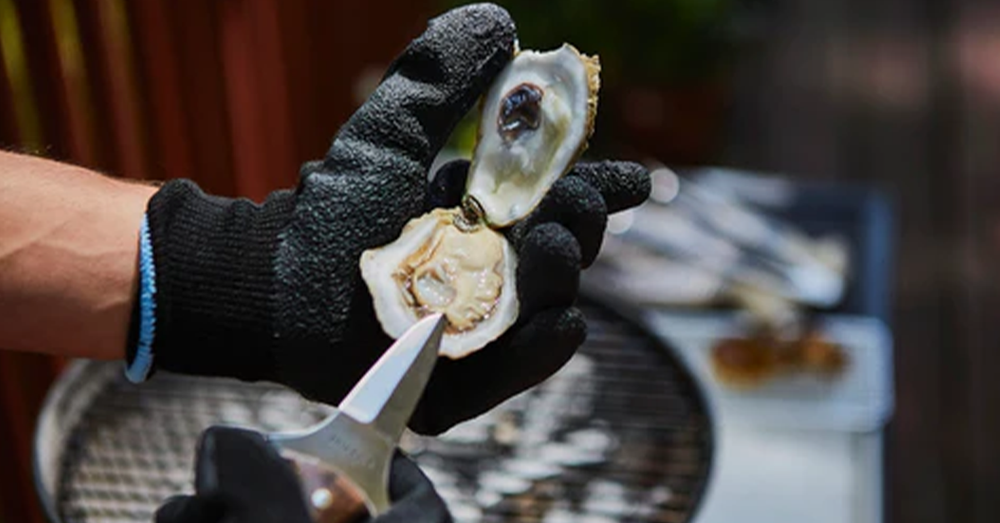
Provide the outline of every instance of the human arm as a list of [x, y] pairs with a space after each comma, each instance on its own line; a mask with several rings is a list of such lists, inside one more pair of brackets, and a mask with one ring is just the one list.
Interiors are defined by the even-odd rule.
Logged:
[[149, 199], [157, 189], [151, 185], [115, 179], [80, 167], [31, 156], [0, 151], [0, 348], [99, 359], [123, 359], [135, 293], [139, 225]]

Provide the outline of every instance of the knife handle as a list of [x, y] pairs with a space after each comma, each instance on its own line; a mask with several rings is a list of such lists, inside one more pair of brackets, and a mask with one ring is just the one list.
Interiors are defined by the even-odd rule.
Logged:
[[282, 454], [291, 461], [299, 477], [310, 513], [314, 522], [319, 523], [360, 523], [368, 520], [370, 516], [365, 497], [362, 493], [351, 481], [331, 467], [310, 456], [283, 449]]

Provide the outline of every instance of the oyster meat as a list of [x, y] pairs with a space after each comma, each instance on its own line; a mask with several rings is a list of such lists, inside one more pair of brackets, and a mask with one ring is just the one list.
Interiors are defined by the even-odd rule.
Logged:
[[568, 170], [581, 153], [591, 132], [596, 111], [599, 65], [597, 58], [585, 57], [570, 45], [548, 52], [520, 51], [488, 90], [481, 105], [478, 136], [462, 206], [454, 209], [437, 209], [408, 222], [395, 242], [363, 252], [360, 262], [362, 276], [372, 296], [377, 317], [386, 333], [396, 339], [423, 316], [440, 311], [448, 319], [440, 354], [458, 359], [478, 350], [501, 335], [516, 321], [519, 309], [515, 280], [517, 261], [513, 248], [497, 229], [507, 227], [528, 215], [540, 202], [551, 185]]
[[462, 217], [459, 209], [436, 209], [431, 212], [409, 222], [404, 228], [398, 240], [381, 248], [364, 251], [361, 263], [362, 275], [370, 289], [379, 321], [388, 335], [396, 339], [422, 317], [439, 311], [448, 318], [441, 349], [442, 354], [458, 356], [469, 347], [482, 347], [509, 327], [516, 318], [516, 257], [510, 245], [502, 235], [484, 226], [465, 232], [453, 224]]

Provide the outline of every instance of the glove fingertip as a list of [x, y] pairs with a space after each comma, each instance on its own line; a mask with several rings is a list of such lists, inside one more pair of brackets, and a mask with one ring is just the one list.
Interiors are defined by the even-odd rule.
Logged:
[[563, 333], [562, 337], [566, 344], [572, 346], [574, 350], [585, 342], [588, 334], [588, 324], [584, 315], [580, 309], [576, 307], [569, 307], [560, 315], [557, 320], [556, 330]]
[[540, 211], [549, 214], [552, 218], [565, 226], [574, 234], [581, 248], [581, 268], [588, 268], [599, 254], [607, 221], [608, 209], [603, 196], [593, 185], [578, 177], [566, 177], [557, 182], [550, 193], [549, 208]]
[[394, 504], [387, 513], [375, 519], [380, 523], [420, 521], [450, 522], [451, 518], [446, 505], [430, 481], [417, 464], [401, 452], [397, 451], [393, 459], [389, 485], [390, 497]]
[[464, 159], [457, 159], [449, 162], [440, 167], [429, 184], [426, 195], [425, 210], [430, 210], [436, 208], [451, 208], [459, 206], [465, 190], [470, 162]]
[[167, 499], [154, 513], [154, 523], [206, 523], [222, 520], [225, 508], [212, 497], [203, 497], [178, 495]]
[[512, 51], [516, 35], [516, 28], [513, 19], [507, 10], [499, 5], [491, 3], [477, 3], [463, 6], [447, 12], [431, 20], [429, 26], [447, 26], [451, 31], [466, 30], [481, 41], [490, 43], [502, 49]]
[[212, 426], [204, 431], [199, 442], [196, 463], [195, 481], [198, 491], [214, 491], [224, 487], [224, 483], [232, 481], [233, 474], [225, 471], [239, 470], [249, 474], [268, 471], [274, 463], [281, 463], [282, 459], [277, 450], [266, 441], [262, 434], [249, 429], [225, 426]]
[[551, 222], [542, 224], [532, 229], [525, 238], [518, 254], [517, 285], [522, 314], [526, 317], [530, 317], [536, 312], [553, 307], [568, 306], [574, 302], [578, 291], [582, 257], [580, 244], [570, 231], [559, 223]]
[[582, 257], [580, 246], [575, 236], [564, 226], [557, 222], [547, 222], [539, 225], [530, 230], [524, 237], [519, 253], [520, 259], [531, 258], [543, 255], [547, 258], [563, 260], [565, 266], [578, 268]]
[[262, 434], [252, 430], [243, 428], [221, 425], [215, 425], [205, 429], [200, 438], [198, 445], [198, 460], [219, 460], [227, 449], [270, 449]]
[[393, 501], [403, 498], [406, 494], [419, 486], [426, 478], [422, 471], [413, 461], [400, 451], [397, 450], [392, 460], [389, 486], [390, 492], [390, 497]]
[[606, 160], [598, 162], [577, 164], [570, 174], [582, 178], [597, 189], [604, 198], [608, 213], [616, 213], [639, 205], [649, 198], [652, 187], [652, 183], [649, 170], [641, 164], [629, 161]]
[[516, 334], [511, 345], [517, 349], [504, 355], [510, 361], [531, 357], [534, 363], [530, 372], [524, 372], [517, 378], [522, 381], [515, 387], [517, 392], [539, 383], [559, 370], [573, 355], [586, 339], [587, 333], [587, 323], [581, 311], [574, 306], [548, 309], [534, 315]]
[[586, 339], [588, 332], [588, 327], [585, 317], [580, 309], [574, 306], [571, 306], [559, 309], [550, 309], [536, 315], [532, 322], [534, 329], [538, 332], [544, 333], [551, 343], [565, 350], [575, 351]]
[[327, 153], [326, 164], [352, 165], [357, 172], [378, 174], [387, 169], [395, 170], [394, 177], [412, 188], [419, 182], [461, 119], [513, 57], [516, 28], [507, 10], [494, 5], [475, 5], [455, 8], [431, 20], [423, 33], [411, 42], [387, 69], [383, 80], [368, 99], [341, 129]]

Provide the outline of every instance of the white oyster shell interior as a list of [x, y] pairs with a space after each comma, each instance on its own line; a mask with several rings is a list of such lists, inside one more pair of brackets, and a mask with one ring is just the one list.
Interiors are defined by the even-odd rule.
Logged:
[[506, 226], [524, 217], [536, 207], [552, 183], [566, 172], [581, 150], [592, 124], [588, 106], [592, 94], [587, 61], [569, 44], [556, 50], [547, 52], [524, 51], [519, 53], [498, 77], [484, 99], [479, 128], [479, 137], [472, 160], [467, 192], [479, 202], [489, 223], [496, 227]]
[[439, 209], [408, 222], [398, 240], [381, 248], [364, 251], [361, 261], [361, 271], [372, 295], [377, 316], [387, 334], [396, 339], [424, 315], [436, 312], [444, 313], [448, 321], [439, 354], [454, 358], [460, 358], [482, 347], [500, 335], [516, 320], [518, 309], [515, 284], [516, 257], [505, 237], [484, 226], [470, 232], [460, 230], [453, 223], [459, 211]]

